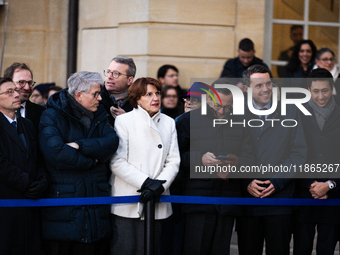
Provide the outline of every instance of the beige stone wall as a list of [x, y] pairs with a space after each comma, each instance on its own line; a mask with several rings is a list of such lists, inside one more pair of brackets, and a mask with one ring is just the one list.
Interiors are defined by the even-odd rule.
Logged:
[[[14, 62], [24, 62], [28, 64], [32, 70], [34, 75], [34, 79], [37, 83], [50, 82], [56, 82], [57, 85], [65, 87], [66, 77], [66, 61], [67, 39], [67, 24], [68, 0], [31, 0], [27, 1], [19, 0], [8, 0], [8, 14], [6, 40], [3, 64], [1, 75], [6, 68]], [[1, 5], [0, 14], [0, 36], [2, 45], [3, 32], [5, 15], [5, 7]]]
[[119, 55], [133, 57], [137, 66], [137, 77], [148, 76], [156, 78], [156, 74], [159, 67], [164, 64], [172, 64], [178, 67], [180, 73], [179, 82], [183, 87], [190, 88], [190, 78], [218, 78], [226, 59], [235, 57], [239, 39], [250, 37], [256, 44], [257, 56], [261, 57], [263, 52], [264, 6], [265, 0], [216, 0], [212, 1], [198, 0], [143, 0], [120, 1], [116, 0], [81, 0], [80, 9], [78, 69], [102, 72], [106, 68], [113, 57]]
[[[190, 85], [190, 78], [216, 78], [220, 75], [223, 65], [227, 59], [235, 57], [238, 43], [243, 37], [250, 37], [255, 43], [257, 56], [262, 57], [264, 28], [264, 0], [125, 0], [79, 0], [79, 19], [77, 71], [85, 70], [102, 72], [108, 65], [111, 59], [119, 54], [134, 58], [137, 65], [137, 77], [148, 76], [155, 77], [159, 67], [164, 64], [172, 64], [178, 67], [180, 71], [180, 84], [187, 89]], [[28, 1], [16, 0], [8, 0], [9, 10], [5, 51], [3, 69], [15, 61], [28, 62], [34, 73], [34, 78], [38, 83], [45, 82], [55, 82], [61, 86], [65, 86], [66, 76], [68, 0], [32, 0]], [[0, 7], [0, 34], [2, 35], [5, 7]]]

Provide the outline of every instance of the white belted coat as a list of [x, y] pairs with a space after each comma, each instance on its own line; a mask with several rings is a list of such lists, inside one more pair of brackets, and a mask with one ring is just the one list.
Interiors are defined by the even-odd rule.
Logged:
[[[173, 119], [159, 112], [152, 117], [142, 108], [138, 105], [138, 109], [133, 109], [133, 111], [118, 116], [115, 121], [115, 129], [119, 139], [119, 146], [111, 161], [111, 167], [112, 175], [110, 181], [112, 188], [112, 196], [123, 196], [140, 195], [141, 193], [137, 191], [148, 177], [152, 179], [167, 180], [163, 185], [165, 192], [162, 194], [169, 195], [169, 188], [177, 173], [179, 168], [180, 160], [175, 123]], [[143, 203], [135, 203], [133, 204], [113, 204], [111, 208], [111, 213], [122, 217], [133, 218], [143, 218]], [[168, 217], [172, 214], [171, 203], [156, 203], [155, 219], [163, 219]]]

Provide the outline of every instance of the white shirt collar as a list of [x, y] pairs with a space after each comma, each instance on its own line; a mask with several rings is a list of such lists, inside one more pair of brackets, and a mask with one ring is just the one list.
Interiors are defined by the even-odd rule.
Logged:
[[14, 120], [7, 116], [8, 115], [3, 114], [7, 119], [8, 120], [10, 124], [14, 121], [18, 122], [17, 121], [17, 117], [15, 116]]
[[271, 99], [268, 104], [267, 104], [263, 107], [258, 106], [254, 101], [253, 99], [252, 103], [253, 101], [253, 105], [255, 109], [259, 110], [265, 108], [270, 109], [271, 107]]

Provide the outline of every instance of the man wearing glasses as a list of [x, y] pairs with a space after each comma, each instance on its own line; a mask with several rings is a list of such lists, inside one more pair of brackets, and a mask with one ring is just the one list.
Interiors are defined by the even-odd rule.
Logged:
[[[185, 182], [184, 195], [189, 196], [230, 197], [237, 197], [241, 196], [241, 185], [240, 180], [233, 178], [229, 178], [228, 172], [217, 171], [209, 173], [209, 171], [196, 172], [197, 167], [204, 169], [213, 168], [217, 166], [226, 168], [231, 167], [237, 168], [244, 165], [249, 165], [253, 164], [253, 160], [250, 136], [247, 128], [242, 126], [236, 127], [228, 125], [218, 125], [214, 128], [213, 123], [215, 119], [224, 119], [235, 123], [241, 121], [241, 117], [229, 114], [233, 103], [233, 96], [230, 90], [223, 88], [215, 88], [216, 94], [212, 90], [208, 92], [207, 101], [207, 115], [202, 115], [200, 109], [193, 110], [182, 115], [178, 120], [176, 124], [181, 161], [180, 168], [184, 173]], [[221, 206], [198, 204], [182, 204], [182, 210], [186, 217], [186, 222], [184, 234], [183, 254], [229, 254], [231, 237], [234, 224], [235, 217], [241, 215], [241, 207], [234, 205], [221, 205]], [[221, 83], [218, 79], [212, 86]], [[198, 87], [205, 88], [199, 82]], [[230, 83], [224, 79], [224, 83]]]
[[[40, 198], [48, 184], [45, 173], [40, 160], [38, 162], [38, 153], [35, 135], [35, 131], [31, 121], [16, 116], [16, 110], [20, 108], [20, 89], [15, 86], [10, 78], [0, 78], [0, 199], [23, 199], [27, 198], [36, 199]], [[40, 233], [39, 212], [36, 208], [24, 207], [16, 208], [0, 208], [0, 240], [1, 254], [11, 254], [15, 255], [24, 254], [40, 254]]]
[[129, 86], [133, 83], [136, 71], [136, 67], [134, 62], [132, 58], [125, 57], [121, 56], [118, 56], [112, 59], [108, 67], [104, 72], [105, 78], [105, 85], [101, 89], [102, 93], [102, 97], [101, 104], [103, 104], [105, 109], [109, 114], [109, 120], [111, 125], [114, 126], [114, 118], [119, 115], [130, 111], [133, 109], [130, 104], [128, 98], [128, 90]]
[[17, 88], [21, 90], [20, 96], [21, 108], [17, 111], [16, 115], [21, 117], [26, 118], [32, 121], [37, 134], [38, 134], [38, 130], [40, 119], [42, 113], [45, 109], [44, 107], [36, 104], [29, 101], [29, 98], [33, 90], [33, 86], [35, 85], [35, 81], [33, 81], [33, 73], [27, 65], [28, 64], [15, 62], [4, 71], [4, 76], [12, 79]]

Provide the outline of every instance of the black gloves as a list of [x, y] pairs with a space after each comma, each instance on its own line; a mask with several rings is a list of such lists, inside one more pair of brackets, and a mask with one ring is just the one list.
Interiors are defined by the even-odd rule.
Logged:
[[25, 197], [31, 199], [37, 199], [41, 197], [48, 186], [48, 181], [45, 177], [41, 177], [40, 179], [29, 184], [29, 185], [25, 193]]
[[165, 180], [156, 180], [148, 178], [144, 181], [144, 182], [140, 190], [137, 190], [137, 192], [142, 192], [140, 196], [140, 201], [143, 203], [145, 203], [149, 201], [153, 198], [159, 198], [164, 191], [164, 188], [162, 184], [166, 182]]
[[142, 192], [140, 196], [140, 201], [143, 203], [145, 203], [151, 200], [154, 196], [153, 192], [151, 190], [145, 189], [144, 191], [140, 191]]

